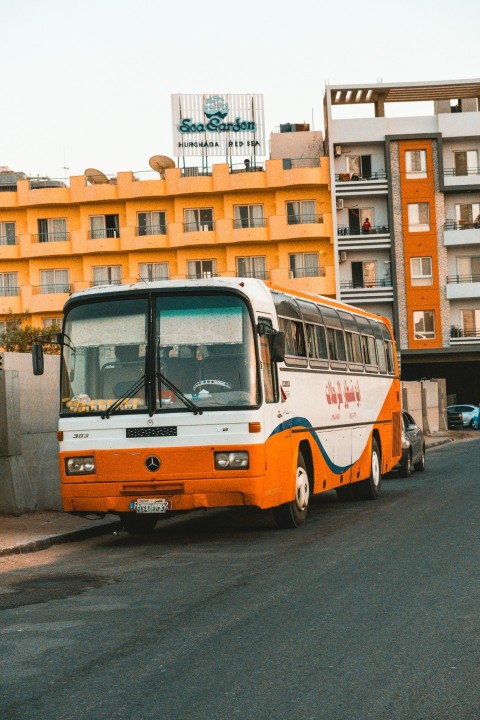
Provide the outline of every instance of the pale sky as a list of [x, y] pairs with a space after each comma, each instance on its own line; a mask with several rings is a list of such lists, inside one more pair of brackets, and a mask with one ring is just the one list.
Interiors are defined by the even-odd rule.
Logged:
[[458, 80], [480, 77], [478, 13], [478, 0], [456, 0], [446, 13], [438, 0], [362, 0], [326, 3], [321, 0], [219, 0], [75, 0], [0, 0], [1, 56], [0, 164], [32, 176], [45, 174], [53, 178], [82, 174], [88, 166], [108, 173], [149, 170], [148, 159], [155, 154], [174, 156], [172, 144], [171, 93], [259, 93], [264, 95], [267, 147], [269, 136], [282, 123], [314, 122], [314, 129], [323, 130], [323, 96], [325, 84]]

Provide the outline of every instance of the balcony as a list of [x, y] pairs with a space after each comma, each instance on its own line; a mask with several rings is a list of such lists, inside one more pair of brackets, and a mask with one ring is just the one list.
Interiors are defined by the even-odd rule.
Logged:
[[50, 283], [36, 286], [32, 286], [32, 290], [33, 294], [71, 294], [72, 289], [70, 284], [60, 283]]
[[467, 186], [469, 187], [473, 187], [477, 186], [480, 191], [480, 167], [476, 167], [474, 168], [469, 168], [464, 171], [458, 171], [454, 168], [444, 168], [444, 181], [445, 189], [461, 189]]
[[365, 282], [362, 284], [352, 281], [344, 281], [340, 282], [340, 299], [344, 302], [355, 304], [382, 302], [393, 302], [393, 288], [391, 278], [383, 278], [385, 279], [369, 282]]
[[375, 171], [366, 177], [348, 173], [339, 173], [335, 175], [335, 187], [337, 196], [345, 197], [354, 196], [386, 195], [388, 191], [387, 173], [382, 169], [381, 171]]
[[298, 266], [289, 270], [289, 278], [292, 279], [304, 278], [315, 277], [326, 277], [326, 268], [321, 266], [299, 267]]
[[473, 274], [471, 275], [452, 275], [447, 277], [446, 294], [447, 299], [450, 300], [472, 298], [480, 298], [480, 275]]
[[136, 226], [135, 232], [136, 236], [166, 235], [167, 231], [167, 228], [166, 224], [158, 224], [160, 225], [142, 226]]
[[120, 238], [120, 232], [118, 228], [99, 228], [97, 229], [91, 229], [88, 233], [88, 238], [92, 240], [103, 239]]
[[453, 346], [471, 345], [473, 344], [480, 345], [480, 329], [467, 330], [463, 330], [452, 325], [450, 333], [450, 345]]
[[338, 250], [345, 250], [380, 249], [390, 249], [391, 245], [390, 231], [388, 225], [381, 225], [372, 227], [369, 232], [364, 232], [358, 229], [353, 229], [344, 225], [337, 226], [337, 232]]
[[68, 232], [64, 231], [58, 231], [56, 232], [46, 232], [32, 235], [32, 242], [38, 243], [57, 242], [63, 242], [68, 241], [70, 236]]
[[444, 225], [444, 246], [456, 246], [476, 244], [480, 244], [480, 221], [468, 222], [447, 220]]
[[209, 232], [215, 230], [215, 224], [213, 220], [211, 221], [195, 222], [183, 223], [183, 229], [185, 233], [192, 232]]
[[240, 219], [233, 219], [233, 229], [256, 228], [262, 228], [266, 227], [266, 218], [244, 218]]
[[255, 271], [247, 271], [240, 274], [237, 270], [236, 277], [243, 278], [251, 278], [258, 279], [266, 281], [269, 279], [269, 271], [265, 270], [259, 270]]

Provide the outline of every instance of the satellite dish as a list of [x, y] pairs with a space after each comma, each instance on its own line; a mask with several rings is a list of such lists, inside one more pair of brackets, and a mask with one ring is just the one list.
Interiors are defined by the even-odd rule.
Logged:
[[170, 157], [162, 155], [155, 155], [150, 158], [149, 163], [150, 167], [154, 170], [159, 172], [161, 178], [165, 178], [165, 170], [170, 169], [175, 167], [175, 162]]
[[94, 184], [108, 184], [109, 180], [105, 174], [98, 170], [93, 168], [89, 168], [84, 171], [84, 175], [89, 183]]

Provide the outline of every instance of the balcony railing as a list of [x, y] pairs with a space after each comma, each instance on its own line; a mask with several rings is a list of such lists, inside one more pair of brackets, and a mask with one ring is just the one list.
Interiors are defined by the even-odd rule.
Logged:
[[364, 174], [360, 175], [353, 173], [341, 173], [335, 174], [335, 180], [338, 182], [343, 182], [377, 180], [385, 180], [387, 177], [387, 173], [383, 170], [375, 171], [368, 174]]
[[254, 278], [263, 280], [267, 280], [269, 276], [269, 272], [266, 270], [261, 270], [245, 272], [241, 272], [237, 271], [236, 277], [250, 278]]
[[192, 166], [194, 167], [185, 167], [181, 169], [181, 173], [182, 177], [189, 177], [208, 176], [212, 176], [212, 170], [208, 168], [200, 167]]
[[359, 236], [364, 235], [385, 234], [389, 234], [389, 225], [379, 225], [371, 227], [369, 231], [365, 231], [359, 228], [352, 229], [348, 226], [343, 225], [339, 225], [337, 229], [338, 231], [338, 236]]
[[480, 219], [473, 222], [446, 220], [444, 226], [445, 231], [456, 230], [480, 229]]
[[480, 329], [465, 330], [452, 326], [450, 330], [450, 338], [480, 338]]
[[235, 229], [250, 228], [262, 228], [266, 226], [266, 218], [245, 218], [241, 219], [233, 219], [233, 226]]
[[323, 223], [323, 214], [307, 213], [300, 213], [299, 215], [295, 214], [287, 215], [287, 224], [291, 225], [302, 224], [308, 224]]
[[326, 267], [317, 266], [315, 267], [301, 267], [291, 268], [289, 271], [289, 275], [290, 279], [294, 279], [312, 277], [326, 277]]
[[93, 230], [93, 229], [89, 231], [89, 239], [95, 239], [116, 238], [120, 238], [120, 230], [116, 228], [104, 228], [102, 229], [97, 229]]
[[473, 283], [480, 282], [480, 274], [471, 274], [469, 275], [451, 275], [447, 277], [447, 283], [450, 284], [469, 283]]
[[6, 183], [0, 182], [0, 192], [16, 192], [17, 190], [17, 186], [16, 182], [14, 183]]
[[213, 221], [204, 221], [202, 222], [194, 222], [184, 223], [184, 232], [196, 232], [209, 231], [213, 231], [215, 226]]
[[69, 238], [69, 233], [65, 231], [59, 231], [55, 232], [45, 232], [33, 235], [32, 236], [33, 243], [34, 242], [44, 243], [49, 242], [58, 242], [67, 241]]
[[16, 236], [14, 236], [0, 235], [0, 245], [15, 245], [17, 244], [16, 239], [17, 241]]
[[72, 289], [70, 284], [60, 283], [49, 283], [36, 286], [32, 286], [33, 294], [52, 294], [67, 293], [71, 293]]
[[205, 271], [207, 272], [193, 273], [189, 273], [187, 276], [188, 279], [206, 279], [218, 277], [218, 274], [215, 272], [211, 272]]
[[384, 278], [384, 279], [368, 282], [344, 281], [340, 283], [340, 288], [343, 289], [374, 288], [392, 287], [392, 282], [391, 278]]
[[166, 235], [167, 231], [167, 226], [164, 224], [158, 224], [160, 225], [142, 226], [136, 226], [136, 236], [161, 235]]
[[444, 175], [447, 176], [463, 177], [468, 176], [476, 176], [480, 175], [480, 167], [470, 167], [470, 168], [459, 170], [455, 168], [444, 168]]
[[117, 286], [122, 284], [122, 280], [120, 279], [115, 279], [107, 280], [109, 279], [104, 279], [102, 280], [94, 280], [90, 282], [90, 286], [93, 287], [104, 286], [109, 285], [113, 285]]
[[260, 172], [265, 172], [264, 164], [256, 162], [253, 164], [248, 160], [241, 163], [235, 163], [230, 165], [230, 173]]
[[0, 285], [0, 296], [18, 296], [20, 292], [20, 288], [18, 287], [1, 287]]

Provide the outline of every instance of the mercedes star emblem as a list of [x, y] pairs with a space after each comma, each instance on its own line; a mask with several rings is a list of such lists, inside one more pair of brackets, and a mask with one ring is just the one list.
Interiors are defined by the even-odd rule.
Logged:
[[160, 467], [161, 463], [160, 459], [155, 456], [150, 456], [146, 459], [145, 464], [146, 468], [151, 472], [156, 472]]

